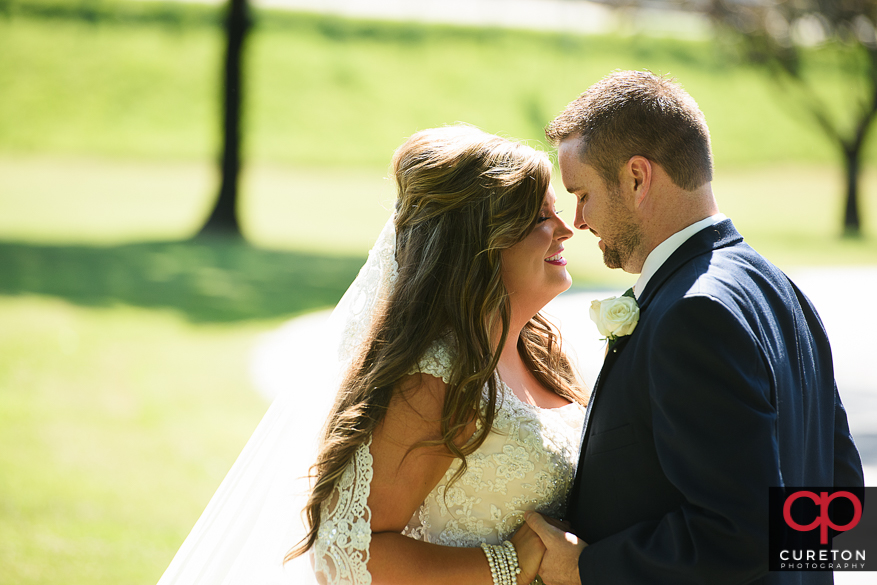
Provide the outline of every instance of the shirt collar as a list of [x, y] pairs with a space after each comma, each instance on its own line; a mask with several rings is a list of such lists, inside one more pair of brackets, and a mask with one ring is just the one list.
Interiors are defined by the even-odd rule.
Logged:
[[724, 214], [718, 213], [695, 223], [675, 233], [658, 245], [648, 256], [645, 261], [640, 275], [633, 288], [635, 296], [638, 300], [649, 281], [669, 257], [684, 243], [694, 235], [704, 229], [727, 219]]

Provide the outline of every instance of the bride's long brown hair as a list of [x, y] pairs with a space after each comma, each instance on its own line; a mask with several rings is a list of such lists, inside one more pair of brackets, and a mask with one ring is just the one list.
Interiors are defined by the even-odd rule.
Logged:
[[[321, 505], [330, 495], [358, 447], [367, 441], [384, 417], [394, 392], [434, 341], [448, 334], [453, 341], [455, 356], [441, 414], [441, 440], [422, 442], [414, 447], [442, 445], [463, 463], [455, 479], [466, 470], [465, 458], [482, 444], [493, 426], [497, 397], [497, 380], [494, 373], [509, 331], [510, 311], [509, 296], [501, 278], [501, 251], [522, 240], [534, 227], [550, 183], [551, 164], [546, 155], [527, 146], [462, 125], [418, 132], [397, 149], [392, 160], [392, 174], [397, 186], [396, 218], [398, 278], [383, 313], [377, 317], [362, 352], [347, 373], [324, 431], [319, 454], [310, 472], [316, 480], [305, 509], [310, 532], [287, 556], [288, 561], [313, 547], [321, 520]], [[586, 398], [550, 324], [538, 314], [523, 329], [517, 346], [526, 364], [540, 382], [568, 400], [584, 403]], [[474, 436], [460, 448], [454, 441], [474, 419], [481, 422]], [[484, 386], [488, 388], [486, 408], [479, 408]], [[501, 329], [499, 344], [491, 332]]]

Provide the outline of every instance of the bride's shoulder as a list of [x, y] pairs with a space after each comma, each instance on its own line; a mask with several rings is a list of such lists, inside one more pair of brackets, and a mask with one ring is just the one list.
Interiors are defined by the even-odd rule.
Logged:
[[434, 340], [420, 358], [417, 363], [408, 374], [426, 374], [440, 379], [447, 385], [450, 381], [455, 352], [455, 347], [452, 334], [447, 334]]

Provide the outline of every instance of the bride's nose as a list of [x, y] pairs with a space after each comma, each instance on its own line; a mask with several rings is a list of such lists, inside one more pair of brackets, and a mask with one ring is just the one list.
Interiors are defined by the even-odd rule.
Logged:
[[562, 218], [559, 218], [559, 223], [555, 230], [555, 237], [558, 241], [562, 241], [571, 238], [574, 234], [573, 230], [570, 227]]

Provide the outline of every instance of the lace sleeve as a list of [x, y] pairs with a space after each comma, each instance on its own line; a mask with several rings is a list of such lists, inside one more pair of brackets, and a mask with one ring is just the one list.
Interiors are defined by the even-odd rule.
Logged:
[[[372, 580], [367, 568], [371, 538], [371, 512], [367, 505], [373, 473], [373, 459], [370, 451], [371, 437], [364, 444], [360, 445], [335, 487], [331, 497], [324, 501], [321, 508], [321, 521], [313, 552], [314, 570], [320, 582], [330, 585], [370, 585]], [[433, 344], [410, 373], [424, 373], [443, 379], [447, 384], [451, 371], [452, 355], [447, 341], [439, 340]], [[424, 529], [416, 513], [402, 534], [416, 538]]]
[[442, 379], [447, 385], [450, 381], [452, 369], [453, 353], [451, 345], [448, 340], [440, 338], [432, 343], [428, 349], [420, 359], [417, 365], [409, 371], [409, 374], [424, 373]]
[[336, 485], [331, 498], [324, 501], [321, 508], [321, 520], [314, 548], [314, 569], [320, 582], [330, 585], [369, 585], [373, 581], [367, 570], [371, 537], [371, 512], [367, 505], [373, 473], [373, 459], [369, 449], [371, 442], [371, 437], [367, 442], [359, 446], [353, 458]]

